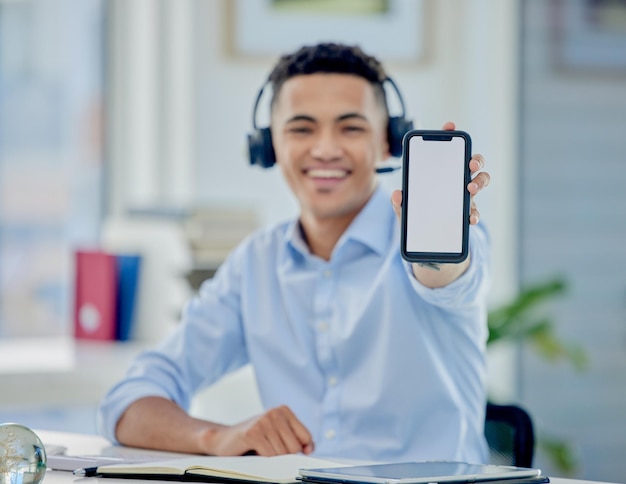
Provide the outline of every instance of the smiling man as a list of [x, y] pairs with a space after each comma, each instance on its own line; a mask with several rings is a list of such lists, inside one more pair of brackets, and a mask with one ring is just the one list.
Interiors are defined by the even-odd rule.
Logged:
[[384, 106], [376, 97], [374, 90], [367, 79], [352, 75], [325, 73], [293, 76], [282, 84], [279, 95], [274, 100], [272, 114], [272, 134], [278, 163], [290, 188], [299, 201], [301, 211], [300, 220], [311, 252], [328, 261], [339, 238], [371, 197], [377, 185], [375, 173], [376, 164], [389, 156], [387, 140], [387, 116]]
[[[268, 79], [272, 86], [271, 133], [276, 162], [300, 207], [299, 218], [255, 232], [232, 252], [213, 279], [207, 280], [186, 307], [180, 325], [160, 346], [137, 357], [123, 380], [108, 392], [99, 409], [100, 432], [113, 441], [133, 446], [219, 455], [306, 453], [324, 456], [387, 461], [448, 459], [482, 463], [488, 458], [483, 432], [485, 402], [486, 295], [488, 276], [488, 242], [473, 197], [490, 182], [479, 154], [469, 163], [474, 176], [467, 188], [472, 197], [470, 257], [460, 264], [442, 265], [438, 271], [404, 262], [399, 254], [399, 214], [402, 192], [385, 193], [378, 183], [375, 167], [390, 155], [389, 118], [383, 85], [388, 78], [379, 62], [356, 47], [331, 44], [304, 47], [281, 58]], [[194, 393], [249, 362], [254, 366], [265, 413], [231, 426], [193, 418], [186, 413]], [[454, 129], [454, 123], [447, 123], [443, 129]]]

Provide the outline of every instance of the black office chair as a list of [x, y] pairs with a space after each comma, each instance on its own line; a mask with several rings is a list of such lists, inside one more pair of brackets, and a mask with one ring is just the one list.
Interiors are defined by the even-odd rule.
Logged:
[[521, 467], [532, 467], [534, 448], [534, 434], [532, 421], [528, 413], [518, 405], [501, 405], [488, 402], [486, 410], [485, 435], [489, 446], [490, 458], [490, 464], [513, 465]]

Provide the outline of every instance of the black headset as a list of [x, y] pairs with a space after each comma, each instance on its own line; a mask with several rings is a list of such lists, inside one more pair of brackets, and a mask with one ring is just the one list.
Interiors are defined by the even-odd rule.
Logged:
[[[272, 167], [276, 161], [272, 141], [271, 131], [270, 127], [259, 128], [256, 123], [257, 111], [261, 98], [265, 89], [269, 82], [268, 80], [258, 92], [254, 106], [252, 116], [252, 121], [253, 131], [247, 135], [248, 142], [249, 156], [250, 164], [266, 168]], [[390, 154], [394, 157], [400, 157], [402, 153], [402, 141], [405, 133], [413, 129], [413, 122], [405, 117], [405, 107], [403, 98], [399, 89], [393, 79], [387, 77], [383, 82], [391, 85], [399, 100], [402, 111], [400, 116], [390, 116], [388, 124], [388, 138]], [[376, 170], [381, 173], [394, 170], [383, 167]]]

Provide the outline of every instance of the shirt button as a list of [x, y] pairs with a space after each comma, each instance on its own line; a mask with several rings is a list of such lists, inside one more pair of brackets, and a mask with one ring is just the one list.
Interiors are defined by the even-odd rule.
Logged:
[[328, 269], [324, 271], [323, 274], [326, 278], [330, 278], [332, 275], [332, 270]]
[[322, 332], [324, 332], [328, 330], [328, 323], [324, 321], [320, 322], [319, 322], [317, 326], [319, 331]]
[[331, 438], [332, 440], [335, 436], [336, 435], [335, 430], [331, 429], [330, 429], [325, 432], [325, 437], [330, 440]]
[[335, 377], [330, 377], [328, 381], [329, 386], [334, 387], [337, 383], [337, 378]]

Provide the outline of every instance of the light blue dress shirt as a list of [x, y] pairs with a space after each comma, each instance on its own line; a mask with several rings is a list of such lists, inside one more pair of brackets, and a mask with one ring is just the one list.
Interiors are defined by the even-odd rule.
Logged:
[[410, 266], [399, 255], [399, 225], [390, 203], [390, 194], [379, 188], [336, 245], [329, 262], [310, 254], [296, 220], [256, 232], [233, 251], [212, 280], [207, 280], [186, 307], [180, 324], [160, 346], [137, 357], [126, 377], [109, 392], [99, 407], [98, 424], [103, 435], [115, 442], [114, 426], [126, 407], [140, 397], [155, 395], [171, 399], [187, 409], [195, 392], [248, 363], [254, 365], [261, 400], [266, 409], [287, 404], [314, 436], [315, 455], [386, 461], [448, 459], [479, 463], [487, 460], [487, 447], [484, 439], [485, 395], [486, 296], [488, 276], [488, 236], [481, 224], [470, 227], [471, 266], [460, 278], [444, 288], [433, 289], [423, 286], [413, 277]]

